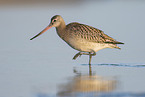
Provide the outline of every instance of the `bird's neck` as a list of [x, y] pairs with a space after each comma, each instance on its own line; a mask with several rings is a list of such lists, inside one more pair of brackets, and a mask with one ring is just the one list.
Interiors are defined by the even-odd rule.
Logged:
[[66, 26], [64, 21], [62, 21], [60, 25], [57, 27], [56, 26], [57, 33], [62, 39], [65, 33], [65, 30]]

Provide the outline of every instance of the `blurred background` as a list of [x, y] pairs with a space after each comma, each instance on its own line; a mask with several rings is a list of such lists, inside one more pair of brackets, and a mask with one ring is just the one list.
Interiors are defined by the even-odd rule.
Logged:
[[[82, 0], [0, 0], [0, 71], [0, 97], [83, 97], [103, 97], [106, 95], [109, 97], [119, 97], [116, 95], [120, 95], [120, 97], [126, 97], [127, 94], [131, 97], [145, 97], [145, 78], [144, 76], [145, 72], [144, 68], [145, 62], [145, 51], [144, 38], [145, 34], [144, 30], [145, 20], [145, 1], [143, 0]], [[38, 33], [50, 23], [50, 19], [55, 15], [61, 15], [67, 24], [71, 22], [77, 22], [89, 25], [104, 31], [108, 35], [112, 37], [117, 40], [125, 43], [125, 45], [118, 45], [122, 48], [121, 50], [113, 49], [105, 49], [98, 51], [96, 56], [92, 58], [92, 67], [90, 71], [88, 63], [88, 56], [82, 56], [76, 60], [72, 60], [73, 56], [78, 52], [70, 47], [62, 40], [58, 36], [56, 32], [55, 28], [52, 28], [42, 35], [36, 39], [32, 41], [29, 39]]]

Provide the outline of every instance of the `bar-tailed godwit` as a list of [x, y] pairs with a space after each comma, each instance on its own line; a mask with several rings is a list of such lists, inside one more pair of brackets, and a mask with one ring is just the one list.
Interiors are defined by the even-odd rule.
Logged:
[[72, 58], [75, 59], [79, 56], [84, 55], [89, 55], [89, 65], [91, 65], [91, 60], [92, 56], [95, 56], [97, 51], [98, 51], [105, 48], [114, 48], [121, 49], [116, 45], [119, 44], [125, 44], [121, 42], [119, 42], [105, 34], [104, 33], [104, 32], [98, 29], [91, 26], [85, 25], [86, 24], [82, 24], [75, 22], [71, 23], [67, 25], [65, 23], [63, 19], [60, 15], [56, 15], [52, 17], [51, 20], [50, 24], [43, 30], [35, 36], [29, 40], [32, 40], [38, 36], [45, 32], [52, 27], [56, 27], [57, 34], [58, 34], [60, 38], [64, 40], [67, 44], [76, 50], [81, 51]]

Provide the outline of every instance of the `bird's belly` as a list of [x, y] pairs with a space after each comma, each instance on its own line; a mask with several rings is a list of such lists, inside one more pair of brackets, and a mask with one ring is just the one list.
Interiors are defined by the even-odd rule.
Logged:
[[84, 39], [79, 39], [75, 40], [73, 39], [69, 39], [68, 44], [73, 48], [80, 51], [89, 52], [95, 51], [96, 52], [102, 49], [107, 48], [108, 48], [108, 45], [101, 43], [97, 43], [88, 41]]

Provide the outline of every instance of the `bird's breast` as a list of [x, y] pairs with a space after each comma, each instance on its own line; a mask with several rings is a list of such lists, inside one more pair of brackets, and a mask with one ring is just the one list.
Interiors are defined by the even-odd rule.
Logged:
[[88, 41], [84, 39], [76, 39], [70, 38], [67, 43], [73, 48], [79, 51], [90, 52], [94, 51], [97, 52], [99, 50], [106, 48], [110, 47], [109, 46], [108, 44], [98, 43]]

